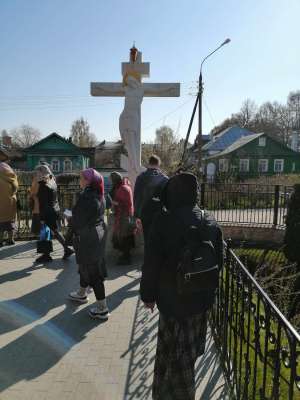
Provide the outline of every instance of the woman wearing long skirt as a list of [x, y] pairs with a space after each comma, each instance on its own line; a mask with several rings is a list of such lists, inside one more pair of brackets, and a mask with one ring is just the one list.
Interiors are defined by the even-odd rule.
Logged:
[[79, 266], [80, 284], [80, 288], [76, 291], [70, 293], [69, 298], [74, 301], [81, 303], [88, 302], [87, 290], [88, 286], [92, 287], [97, 301], [95, 306], [90, 309], [89, 313], [92, 318], [105, 320], [109, 317], [109, 313], [106, 301], [104, 281], [107, 275], [105, 259], [106, 226], [104, 220], [105, 205], [104, 196], [104, 183], [103, 178], [95, 169], [90, 168], [81, 172], [80, 177], [80, 184], [82, 191], [76, 204], [72, 211], [72, 228], [74, 232], [74, 246], [77, 262]]
[[171, 178], [163, 191], [161, 199], [166, 209], [155, 217], [150, 232], [144, 264], [142, 268], [141, 291], [141, 297], [146, 307], [152, 310], [156, 303], [159, 310], [159, 321], [157, 345], [152, 392], [153, 400], [194, 400], [196, 391], [195, 378], [195, 363], [198, 357], [204, 353], [207, 327], [207, 311], [214, 299], [214, 292], [192, 293], [182, 296], [177, 287], [177, 270], [182, 251], [186, 242], [185, 232], [187, 226], [194, 229], [202, 229], [204, 223], [208, 228], [202, 231], [205, 238], [213, 243], [220, 269], [222, 265], [223, 255], [222, 232], [214, 219], [207, 214], [203, 214], [196, 204], [197, 196], [197, 181], [194, 175], [186, 173], [182, 173]]
[[[36, 176], [38, 183], [37, 197], [38, 201], [40, 217], [40, 222], [46, 224], [51, 230], [53, 237], [57, 239], [64, 249], [64, 254], [63, 259], [65, 260], [73, 254], [73, 250], [68, 247], [60, 229], [60, 210], [57, 193], [57, 185], [51, 171], [47, 165], [40, 165], [35, 168]], [[52, 261], [50, 254], [46, 253], [36, 259], [36, 262], [48, 262]]]
[[132, 188], [128, 179], [123, 177], [117, 172], [112, 172], [110, 177], [113, 185], [112, 192], [112, 200], [114, 215], [113, 235], [112, 237], [113, 247], [121, 252], [118, 262], [119, 265], [127, 265], [131, 263], [131, 251], [135, 246], [135, 237], [136, 229], [133, 218], [134, 212]]

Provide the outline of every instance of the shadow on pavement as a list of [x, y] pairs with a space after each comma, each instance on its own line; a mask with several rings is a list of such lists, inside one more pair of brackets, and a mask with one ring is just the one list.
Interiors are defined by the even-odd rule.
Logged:
[[151, 394], [153, 374], [153, 368], [155, 356], [156, 344], [156, 336], [158, 319], [158, 315], [157, 311], [153, 313], [146, 309], [144, 307], [140, 299], [138, 299], [132, 330], [131, 338], [128, 350], [121, 356], [124, 357], [130, 353], [130, 359], [125, 388], [124, 396], [124, 400], [151, 399]]
[[[56, 276], [55, 280], [24, 295], [10, 300], [0, 301], [0, 334], [10, 333], [14, 339], [9, 343], [0, 349], [0, 360], [6, 360], [0, 363], [0, 393], [18, 382], [36, 379], [53, 367], [75, 346], [87, 337], [88, 332], [100, 326], [103, 322], [90, 319], [87, 312], [88, 306], [79, 308], [67, 299], [68, 293], [79, 285], [79, 278], [73, 258], [67, 265], [58, 260], [50, 264], [49, 269], [62, 269]], [[133, 277], [132, 281], [108, 296], [110, 310], [114, 311], [126, 298], [136, 296], [138, 291], [132, 290], [137, 284], [137, 279]], [[2, 275], [0, 283], [24, 278], [31, 276], [37, 268], [45, 268], [43, 266], [36, 267], [32, 266], [20, 271], [13, 271]], [[113, 279], [124, 274], [128, 274], [135, 269], [129, 266], [124, 270], [117, 266], [113, 274]], [[20, 247], [25, 251], [33, 248], [31, 244]], [[51, 317], [51, 313], [55, 314], [55, 309], [60, 307], [64, 309]], [[109, 272], [115, 267], [110, 267]]]
[[21, 253], [23, 253], [27, 251], [30, 251], [36, 248], [36, 241], [33, 241], [29, 242], [16, 242], [16, 244], [12, 246], [9, 246], [0, 248], [0, 260], [2, 260], [9, 257], [10, 258]]
[[[130, 353], [130, 360], [125, 389], [123, 400], [138, 400], [136, 399], [150, 400], [151, 396], [153, 372], [156, 348], [156, 339], [158, 320], [158, 312], [151, 314], [150, 310], [145, 309], [140, 299], [137, 304], [130, 343], [128, 350], [121, 356], [124, 357]], [[208, 331], [206, 346], [206, 351], [196, 364], [196, 386], [198, 387], [196, 400], [228, 400], [227, 390], [224, 383], [222, 369], [219, 362], [212, 336]]]

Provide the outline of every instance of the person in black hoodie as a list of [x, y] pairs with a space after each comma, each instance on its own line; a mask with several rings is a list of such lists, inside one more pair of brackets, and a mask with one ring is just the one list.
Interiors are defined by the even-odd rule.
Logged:
[[[57, 185], [54, 177], [51, 171], [47, 165], [40, 165], [35, 168], [37, 183], [38, 181], [37, 197], [38, 201], [40, 222], [46, 224], [50, 229], [52, 234], [64, 248], [64, 254], [63, 259], [65, 260], [73, 254], [73, 251], [67, 245], [65, 239], [61, 233], [60, 228], [60, 210], [57, 193]], [[50, 254], [44, 254], [37, 258], [35, 262], [47, 262], [52, 261]]]
[[160, 195], [164, 186], [167, 182], [168, 178], [160, 169], [160, 157], [153, 155], [149, 158], [149, 162], [147, 170], [143, 172], [137, 177], [134, 189], [134, 202], [135, 216], [141, 219], [143, 230], [145, 243], [146, 243], [149, 231], [154, 215], [161, 210]]
[[74, 233], [74, 245], [77, 262], [79, 266], [80, 284], [79, 290], [70, 293], [69, 298], [74, 301], [81, 303], [88, 303], [87, 290], [88, 286], [92, 287], [97, 301], [96, 306], [91, 308], [89, 311], [90, 316], [95, 319], [107, 319], [109, 316], [105, 293], [104, 281], [107, 275], [105, 259], [106, 226], [104, 220], [105, 205], [104, 194], [104, 182], [103, 178], [98, 172], [91, 168], [81, 171], [80, 178], [80, 186], [83, 189], [75, 206], [72, 211], [72, 226]]
[[189, 173], [181, 173], [170, 178], [162, 193], [162, 199], [165, 209], [155, 217], [149, 236], [142, 273], [140, 289], [141, 298], [147, 308], [153, 310], [156, 304], [160, 314], [157, 346], [152, 393], [153, 399], [158, 400], [165, 399], [188, 400], [194, 400], [196, 391], [194, 366], [198, 357], [204, 353], [207, 327], [207, 311], [211, 304], [214, 297], [214, 292], [205, 293], [201, 296], [194, 293], [184, 297], [178, 294], [176, 281], [178, 264], [180, 259], [180, 255], [185, 244], [184, 234], [186, 226], [198, 227], [203, 230], [204, 239], [212, 242], [216, 253], [219, 268], [222, 268], [223, 260], [223, 245], [221, 229], [213, 218], [200, 210], [196, 204], [198, 186], [196, 177]]

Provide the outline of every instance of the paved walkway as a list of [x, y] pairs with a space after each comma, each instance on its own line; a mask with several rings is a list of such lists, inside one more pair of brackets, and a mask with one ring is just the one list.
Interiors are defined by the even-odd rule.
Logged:
[[[76, 306], [66, 299], [67, 293], [78, 286], [78, 276], [74, 256], [67, 262], [60, 261], [61, 251], [57, 244], [54, 255], [56, 261], [46, 266], [32, 266], [35, 255], [34, 243], [19, 242], [15, 247], [0, 249], [0, 400], [7, 400], [59, 400], [144, 400], [151, 399], [151, 386], [157, 323], [157, 313], [152, 314], [144, 309], [138, 298], [140, 256], [136, 256], [132, 267], [115, 267], [113, 256], [108, 256], [109, 279], [106, 284], [108, 301], [112, 314], [108, 322], [92, 321], [87, 314], [88, 304]], [[227, 399], [224, 383], [211, 337], [208, 336], [207, 352], [200, 360], [197, 369], [197, 380], [200, 384], [197, 394], [197, 400]], [[91, 303], [96, 299], [90, 294]]]

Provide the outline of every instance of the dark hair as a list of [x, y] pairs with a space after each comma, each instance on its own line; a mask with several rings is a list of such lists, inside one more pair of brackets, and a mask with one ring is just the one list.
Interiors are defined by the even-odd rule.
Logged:
[[151, 155], [149, 159], [149, 165], [160, 166], [161, 162], [161, 161], [159, 157], [155, 155]]
[[115, 171], [110, 174], [110, 177], [113, 185], [116, 185], [122, 182], [122, 178], [123, 179], [121, 174]]

